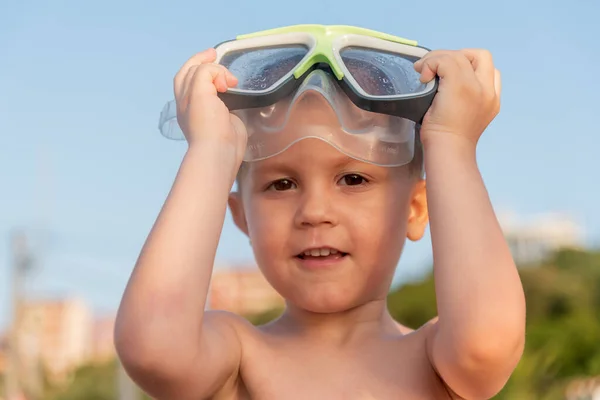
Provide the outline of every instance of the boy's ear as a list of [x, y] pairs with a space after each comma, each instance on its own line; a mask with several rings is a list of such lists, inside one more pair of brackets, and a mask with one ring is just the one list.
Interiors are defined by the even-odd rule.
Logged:
[[428, 212], [426, 190], [426, 181], [422, 179], [416, 183], [414, 187], [410, 204], [409, 214], [407, 228], [407, 236], [410, 241], [419, 241], [423, 236], [429, 220], [428, 216]]
[[228, 200], [228, 204], [232, 214], [232, 217], [236, 226], [245, 234], [248, 236], [248, 229], [244, 210], [242, 202], [241, 194], [238, 192], [230, 192]]

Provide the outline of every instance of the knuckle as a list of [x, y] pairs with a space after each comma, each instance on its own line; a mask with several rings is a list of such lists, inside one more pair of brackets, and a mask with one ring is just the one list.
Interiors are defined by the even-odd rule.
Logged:
[[479, 49], [479, 54], [483, 59], [490, 60], [490, 62], [493, 58], [493, 56], [490, 50], [486, 49]]
[[203, 74], [209, 76], [216, 75], [222, 72], [224, 67], [222, 65], [210, 63], [206, 63], [208, 64], [202, 64], [201, 67], [203, 67]]
[[173, 80], [173, 85], [175, 89], [178, 89], [185, 77], [184, 71], [185, 70], [181, 69], [174, 75]]
[[177, 75], [175, 75], [172, 82], [176, 96], [179, 89], [179, 76]]
[[446, 64], [453, 69], [457, 70], [461, 68], [460, 67], [464, 65], [463, 60], [462, 60], [460, 55], [456, 53], [453, 53], [449, 54], [445, 54], [442, 59], [443, 59]]
[[434, 49], [427, 52], [422, 58], [422, 59], [426, 59], [429, 58], [434, 57], [440, 53], [442, 51], [438, 49]]
[[469, 51], [474, 54], [477, 58], [484, 60], [492, 60], [493, 57], [491, 51], [487, 49], [481, 48], [476, 48], [474, 49], [470, 49]]
[[425, 64], [432, 65], [439, 64], [444, 58], [448, 56], [447, 52], [443, 50], [433, 50], [425, 55], [422, 59], [422, 60]]
[[219, 71], [219, 74], [223, 74], [221, 75], [226, 76], [228, 72], [227, 68], [225, 66], [218, 64], [214, 64], [218, 67]]
[[210, 65], [202, 64], [195, 67], [195, 72], [191, 82], [191, 86], [195, 87], [203, 84], [207, 81], [212, 80], [208, 78], [210, 78], [211, 74], [211, 70]]
[[457, 52], [455, 55], [455, 58], [458, 64], [463, 68], [467, 68], [471, 70], [473, 69], [471, 62], [469, 58], [465, 53], [461, 52]]
[[501, 107], [501, 103], [499, 99], [497, 99], [494, 103], [493, 111], [494, 115], [498, 115], [500, 111]]
[[483, 100], [488, 104], [496, 105], [494, 104], [497, 102], [497, 98], [496, 94], [494, 90], [484, 90], [482, 94]]
[[499, 82], [501, 79], [501, 71], [499, 69], [495, 68], [494, 73], [498, 80]]
[[198, 71], [201, 67], [198, 65], [193, 65], [189, 70], [187, 75], [187, 79], [186, 80], [188, 85], [193, 86], [195, 81], [197, 81]]

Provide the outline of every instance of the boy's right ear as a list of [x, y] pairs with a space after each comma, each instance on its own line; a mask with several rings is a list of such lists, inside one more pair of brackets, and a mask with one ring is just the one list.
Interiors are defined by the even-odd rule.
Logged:
[[248, 236], [248, 228], [244, 210], [242, 202], [241, 194], [238, 192], [230, 192], [228, 200], [228, 204], [235, 224], [242, 232]]

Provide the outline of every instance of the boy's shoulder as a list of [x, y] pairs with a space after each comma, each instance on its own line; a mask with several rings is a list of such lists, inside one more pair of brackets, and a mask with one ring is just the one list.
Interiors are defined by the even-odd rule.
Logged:
[[205, 326], [209, 326], [213, 329], [220, 332], [227, 331], [234, 334], [236, 338], [240, 340], [240, 344], [244, 344], [244, 339], [249, 335], [254, 334], [256, 328], [250, 321], [243, 317], [230, 311], [222, 310], [207, 310], [204, 314], [204, 320]]
[[[299, 384], [303, 377], [307, 379], [315, 373], [329, 374], [333, 370], [345, 370], [357, 378], [352, 384], [363, 388], [372, 387], [379, 391], [395, 390], [394, 395], [404, 391], [407, 398], [411, 398], [411, 393], [418, 393], [422, 396], [430, 396], [435, 394], [435, 398], [458, 399], [445, 385], [430, 362], [428, 345], [429, 339], [435, 329], [436, 318], [415, 330], [401, 324], [397, 323], [398, 335], [390, 342], [385, 339], [382, 343], [354, 349], [348, 349], [337, 355], [314, 343], [302, 343], [297, 340], [290, 340], [289, 332], [284, 332], [275, 324], [271, 323], [260, 326], [255, 326], [241, 316], [225, 311], [210, 311], [205, 314], [206, 318], [210, 318], [212, 325], [220, 325], [222, 329], [229, 329], [235, 332], [241, 347], [241, 357], [237, 378], [238, 384], [233, 385], [237, 393], [256, 390], [272, 392], [270, 397], [276, 397]], [[368, 377], [373, 375], [361, 373], [369, 365], [377, 370], [380, 375], [391, 378], [396, 375], [394, 388], [377, 388], [378, 382], [371, 382]], [[326, 392], [332, 391], [336, 384], [332, 386], [320, 388]], [[376, 361], [371, 354], [380, 354]], [[336, 376], [331, 376], [332, 382], [338, 380]], [[317, 391], [317, 385], [313, 385], [313, 390]]]

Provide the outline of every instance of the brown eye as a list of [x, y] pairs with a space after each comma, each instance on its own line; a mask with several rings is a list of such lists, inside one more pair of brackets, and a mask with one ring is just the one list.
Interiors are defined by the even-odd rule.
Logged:
[[295, 185], [294, 184], [293, 182], [287, 179], [282, 179], [277, 181], [276, 181], [271, 184], [271, 188], [276, 191], [283, 191], [293, 189]]
[[361, 176], [357, 174], [348, 174], [343, 177], [341, 181], [342, 181], [342, 184], [349, 186], [353, 186], [360, 185], [366, 183], [366, 179]]

